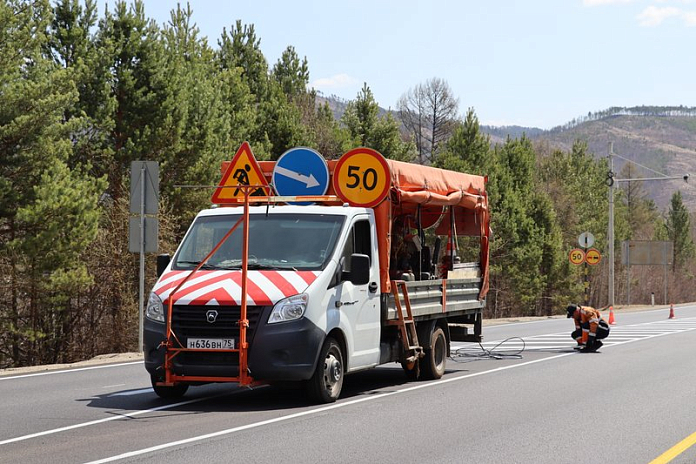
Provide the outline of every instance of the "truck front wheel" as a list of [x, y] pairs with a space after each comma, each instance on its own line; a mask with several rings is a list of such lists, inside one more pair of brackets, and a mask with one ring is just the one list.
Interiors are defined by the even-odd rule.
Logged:
[[158, 386], [157, 384], [158, 380], [155, 376], [151, 376], [152, 387], [154, 391], [160, 398], [170, 400], [179, 399], [185, 394], [189, 387], [189, 384], [177, 384], [173, 386]]
[[335, 402], [339, 397], [342, 387], [344, 376], [344, 363], [341, 348], [338, 342], [330, 336], [324, 342], [316, 368], [312, 378], [307, 381], [307, 392], [309, 397], [314, 401], [322, 403], [328, 403]]
[[421, 375], [423, 379], [438, 379], [442, 377], [445, 371], [445, 367], [447, 354], [447, 340], [443, 330], [440, 326], [435, 326], [431, 334], [430, 344], [430, 348], [425, 351], [424, 356], [421, 360]]

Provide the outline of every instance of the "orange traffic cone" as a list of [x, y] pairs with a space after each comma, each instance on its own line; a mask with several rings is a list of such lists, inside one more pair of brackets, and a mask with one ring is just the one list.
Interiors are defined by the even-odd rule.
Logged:
[[615, 320], [613, 310], [613, 306], [610, 306], [610, 310], [608, 324], [613, 325], [615, 324]]
[[670, 304], [670, 311], [668, 319], [673, 319], [675, 318], [673, 304]]

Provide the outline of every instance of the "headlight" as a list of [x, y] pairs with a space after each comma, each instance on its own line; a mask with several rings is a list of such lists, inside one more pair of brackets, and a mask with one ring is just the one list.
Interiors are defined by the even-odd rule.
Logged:
[[308, 294], [299, 294], [277, 302], [272, 311], [268, 320], [268, 324], [273, 323], [289, 321], [298, 319], [302, 317], [306, 308], [308, 301]]
[[149, 297], [148, 302], [145, 313], [146, 317], [152, 320], [160, 322], [164, 322], [164, 308], [161, 300], [153, 291]]

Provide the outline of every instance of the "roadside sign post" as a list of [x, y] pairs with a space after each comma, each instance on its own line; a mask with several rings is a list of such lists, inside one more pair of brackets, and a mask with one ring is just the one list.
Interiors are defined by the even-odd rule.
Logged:
[[[668, 301], [668, 268], [672, 264], [673, 252], [673, 242], [666, 241], [629, 240], [622, 242], [622, 264], [627, 267], [627, 292], [626, 297], [627, 305], [631, 304], [630, 280], [631, 272], [631, 266], [640, 265], [659, 265], [664, 267], [664, 287], [663, 292], [665, 305]], [[654, 292], [652, 296], [654, 300]]]
[[[157, 252], [158, 221], [156, 216], [158, 212], [159, 182], [159, 167], [157, 162], [151, 161], [132, 161], [131, 166], [130, 213], [139, 215], [129, 219], [129, 252], [140, 253], [139, 278], [139, 300], [138, 313], [139, 326], [138, 349], [140, 353], [143, 348], [143, 334], [145, 303], [145, 253], [152, 252]], [[155, 216], [147, 218], [146, 214]]]
[[585, 305], [589, 305], [589, 270], [588, 265], [595, 265], [598, 261], [594, 262], [596, 257], [593, 251], [598, 251], [594, 249], [587, 250], [595, 243], [595, 238], [593, 234], [589, 232], [583, 232], [578, 238], [578, 243], [585, 251], [583, 251], [583, 258], [582, 263], [584, 263], [584, 276], [583, 280]]

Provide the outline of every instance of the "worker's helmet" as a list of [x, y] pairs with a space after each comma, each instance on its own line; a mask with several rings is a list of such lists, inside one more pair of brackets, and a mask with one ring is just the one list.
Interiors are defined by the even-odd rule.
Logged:
[[575, 312], [578, 308], [578, 305], [574, 304], [570, 304], [572, 305], [567, 306], [566, 311], [567, 309], [567, 318], [571, 318], [573, 317]]

